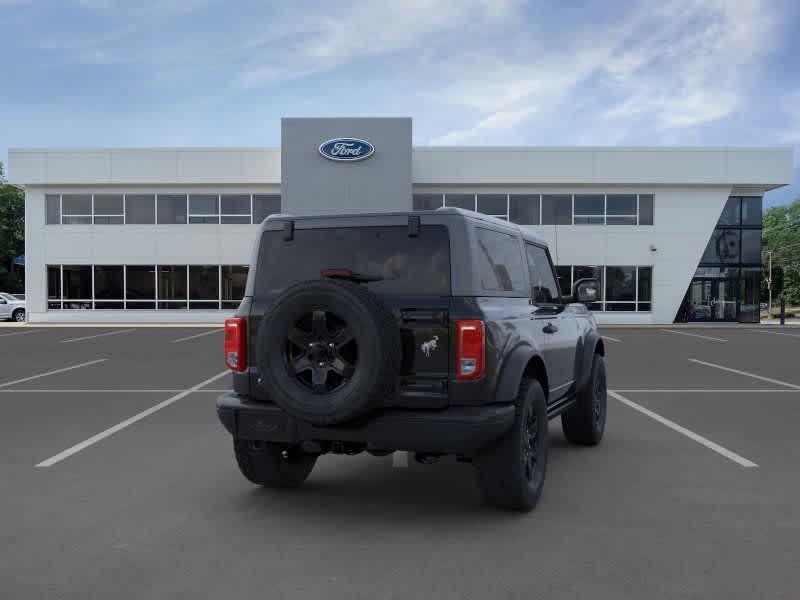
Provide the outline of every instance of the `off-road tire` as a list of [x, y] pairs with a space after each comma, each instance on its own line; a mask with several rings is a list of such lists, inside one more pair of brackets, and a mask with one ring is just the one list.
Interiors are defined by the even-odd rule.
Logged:
[[279, 444], [234, 439], [234, 450], [237, 463], [242, 474], [252, 483], [268, 487], [285, 488], [299, 487], [307, 478], [315, 464], [317, 456], [303, 453], [299, 449], [287, 448]]
[[574, 444], [593, 446], [599, 444], [603, 437], [607, 415], [607, 403], [606, 370], [603, 356], [594, 354], [590, 377], [586, 385], [578, 392], [577, 403], [561, 414], [562, 430], [567, 440]]
[[[265, 316], [257, 335], [255, 361], [260, 371], [264, 387], [270, 399], [296, 418], [319, 425], [330, 425], [351, 420], [362, 415], [386, 400], [396, 393], [402, 356], [401, 334], [395, 319], [381, 300], [363, 285], [344, 280], [323, 279], [302, 282], [288, 288], [278, 297]], [[322, 311], [337, 316], [351, 328], [357, 348], [357, 357], [351, 377], [337, 389], [328, 393], [316, 393], [300, 382], [287, 363], [286, 346], [289, 332], [306, 311]]]
[[[529, 511], [535, 507], [542, 493], [546, 473], [548, 449], [548, 422], [545, 395], [540, 383], [536, 380], [524, 380], [516, 398], [516, 412], [513, 424], [505, 436], [478, 454], [473, 461], [479, 486], [487, 502], [497, 507], [525, 511]], [[525, 452], [526, 434], [531, 415], [535, 416], [536, 445], [535, 450], [536, 460], [532, 470], [528, 471]]]

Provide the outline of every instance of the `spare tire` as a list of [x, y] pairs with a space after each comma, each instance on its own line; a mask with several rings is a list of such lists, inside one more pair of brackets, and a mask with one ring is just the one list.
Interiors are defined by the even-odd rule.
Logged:
[[396, 391], [402, 353], [399, 328], [388, 309], [378, 297], [362, 285], [342, 280], [323, 279], [303, 282], [293, 285], [280, 294], [266, 313], [258, 332], [255, 359], [268, 397], [294, 417], [319, 425], [340, 423], [360, 416]]

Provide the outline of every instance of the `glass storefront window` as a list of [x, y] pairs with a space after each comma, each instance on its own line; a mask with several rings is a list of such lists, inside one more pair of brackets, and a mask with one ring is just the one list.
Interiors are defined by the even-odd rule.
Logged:
[[762, 224], [762, 197], [742, 197], [741, 212], [741, 220], [743, 226], [755, 226], [760, 227]]
[[741, 268], [740, 285], [740, 295], [739, 322], [759, 322], [760, 318], [760, 311], [759, 307], [760, 299], [760, 267]]
[[740, 224], [740, 198], [736, 197], [730, 197], [727, 201], [718, 222], [718, 226], [726, 226], [724, 225], [736, 226]]
[[712, 234], [711, 238], [701, 259], [701, 263], [740, 263], [740, 258], [739, 252], [740, 246], [740, 229], [716, 229]]

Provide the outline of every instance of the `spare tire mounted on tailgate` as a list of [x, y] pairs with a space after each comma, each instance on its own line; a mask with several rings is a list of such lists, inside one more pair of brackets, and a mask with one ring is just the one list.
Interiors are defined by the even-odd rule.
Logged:
[[308, 280], [289, 287], [276, 299], [259, 328], [256, 352], [256, 361], [269, 397], [293, 416], [320, 425], [329, 425], [345, 421], [361, 415], [395, 392], [401, 357], [400, 332], [394, 319], [381, 300], [362, 285], [347, 280]]

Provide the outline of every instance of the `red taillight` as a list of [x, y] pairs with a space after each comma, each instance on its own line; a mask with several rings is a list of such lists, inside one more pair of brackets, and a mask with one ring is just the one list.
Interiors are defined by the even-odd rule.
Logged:
[[476, 379], [483, 374], [485, 366], [485, 338], [484, 323], [479, 320], [461, 320], [456, 322], [456, 378], [460, 380], [469, 380]]
[[225, 361], [229, 369], [240, 372], [246, 371], [247, 366], [246, 345], [246, 319], [239, 317], [226, 319], [225, 324], [225, 339], [224, 343]]

